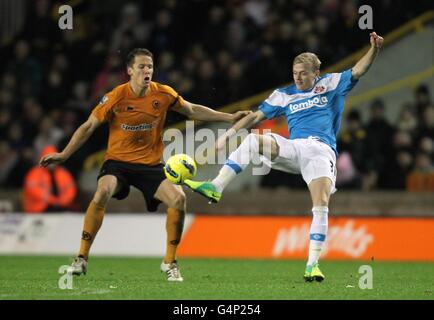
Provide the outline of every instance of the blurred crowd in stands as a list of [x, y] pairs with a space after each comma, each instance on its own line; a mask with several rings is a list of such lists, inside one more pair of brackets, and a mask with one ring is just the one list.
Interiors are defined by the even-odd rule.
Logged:
[[[20, 21], [18, 17], [25, 17], [12, 34], [1, 30], [0, 99], [0, 188], [22, 188], [25, 175], [37, 162], [44, 147], [50, 144], [62, 150], [75, 130], [86, 118], [103, 95], [117, 85], [128, 80], [124, 64], [125, 55], [134, 47], [146, 47], [155, 54], [154, 80], [170, 85], [188, 100], [216, 108], [240, 99], [289, 82], [291, 78], [291, 61], [294, 56], [303, 51], [317, 52], [325, 68], [367, 44], [367, 32], [358, 28], [358, 7], [366, 2], [351, 0], [270, 0], [249, 0], [201, 1], [162, 0], [158, 1], [78, 0], [73, 2], [74, 30], [60, 30], [58, 26], [58, 8], [61, 2], [48, 0], [24, 1], [9, 1], [18, 8], [11, 11], [14, 21]], [[351, 112], [348, 118], [348, 130], [343, 133], [340, 140], [342, 154], [352, 156], [339, 162], [347, 176], [340, 178], [340, 185], [357, 188], [404, 188], [403, 176], [413, 170], [432, 170], [433, 148], [434, 109], [427, 87], [419, 87], [413, 104], [405, 108], [396, 124], [387, 124], [382, 115], [384, 106], [380, 100], [373, 102], [370, 122], [363, 125], [357, 112]], [[427, 4], [382, 0], [374, 2], [376, 30], [384, 34], [424, 12]], [[79, 176], [84, 160], [91, 154], [106, 147], [106, 128], [99, 131], [65, 165], [75, 179]], [[169, 123], [183, 119], [174, 113], [168, 118]]]
[[[402, 106], [395, 124], [389, 123], [385, 117], [385, 103], [380, 99], [373, 101], [370, 107], [370, 113], [368, 122], [363, 124], [359, 112], [355, 110], [350, 111], [346, 119], [346, 128], [339, 137], [338, 146], [341, 153], [337, 164], [339, 173], [337, 183], [341, 188], [348, 187], [367, 190], [378, 189], [397, 189], [418, 190], [422, 189], [434, 191], [434, 104], [431, 98], [429, 88], [421, 84], [415, 91], [415, 96], [413, 101]], [[431, 181], [426, 181], [431, 185], [423, 187], [418, 186], [418, 174], [429, 175]]]

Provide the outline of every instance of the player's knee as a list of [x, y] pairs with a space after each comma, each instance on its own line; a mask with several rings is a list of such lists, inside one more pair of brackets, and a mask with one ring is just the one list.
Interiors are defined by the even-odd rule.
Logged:
[[319, 193], [315, 200], [314, 206], [328, 206], [329, 200], [329, 196], [328, 192], [324, 192], [326, 191]]
[[278, 146], [273, 137], [264, 135], [254, 134], [254, 138], [257, 139], [259, 148], [259, 153], [271, 159], [273, 159], [277, 156], [278, 152]]
[[112, 192], [109, 186], [102, 185], [101, 187], [100, 185], [95, 193], [93, 201], [100, 205], [106, 205], [110, 198], [112, 194]]
[[186, 197], [184, 193], [177, 193], [173, 198], [171, 202], [172, 202], [171, 207], [172, 207], [178, 210], [185, 210], [186, 202]]
[[320, 206], [328, 206], [328, 197], [325, 195], [321, 196], [321, 197], [318, 204]]

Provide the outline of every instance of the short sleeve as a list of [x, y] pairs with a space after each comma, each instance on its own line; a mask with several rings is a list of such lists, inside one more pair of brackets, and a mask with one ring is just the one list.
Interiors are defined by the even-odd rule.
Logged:
[[277, 90], [276, 90], [259, 106], [259, 110], [263, 112], [267, 119], [272, 119], [281, 116], [285, 114], [285, 108], [286, 104], [285, 100], [284, 93]]
[[343, 95], [343, 96], [347, 95], [350, 90], [357, 84], [358, 80], [354, 80], [352, 77], [352, 69], [349, 69], [342, 72], [341, 75], [339, 82], [337, 86], [337, 91], [339, 95]]
[[178, 109], [183, 107], [185, 103], [185, 101], [182, 97], [182, 96], [179, 95], [175, 97], [173, 101], [169, 106], [169, 110], [171, 108], [176, 108], [174, 107], [178, 108]]
[[119, 99], [118, 95], [115, 90], [112, 90], [112, 91], [103, 96], [101, 100], [97, 106], [96, 106], [92, 112], [92, 116], [93, 114], [100, 122], [104, 122], [109, 120], [111, 112], [116, 103], [120, 100]]
[[171, 96], [172, 100], [169, 105], [169, 109], [174, 107], [179, 108], [183, 107], [183, 106], [185, 103], [185, 101], [179, 93], [178, 93], [172, 88], [170, 86], [164, 85], [163, 87], [165, 92]]

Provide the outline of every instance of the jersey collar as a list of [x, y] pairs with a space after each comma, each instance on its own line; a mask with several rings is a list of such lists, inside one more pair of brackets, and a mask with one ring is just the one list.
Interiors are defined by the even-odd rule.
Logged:
[[298, 93], [306, 93], [312, 91], [314, 87], [315, 87], [317, 83], [320, 79], [320, 77], [317, 77], [316, 76], [315, 81], [312, 87], [308, 88], [309, 89], [301, 90], [297, 89], [296, 85], [295, 87], [295, 92]]

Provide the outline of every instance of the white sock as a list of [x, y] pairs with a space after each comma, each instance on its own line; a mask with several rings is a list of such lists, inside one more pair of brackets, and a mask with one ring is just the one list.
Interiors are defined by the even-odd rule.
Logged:
[[220, 169], [218, 176], [212, 181], [218, 192], [222, 193], [222, 192], [227, 185], [234, 179], [237, 174], [235, 170], [230, 166], [226, 164]]
[[328, 207], [323, 206], [321, 207], [312, 207], [313, 217], [310, 232], [310, 236], [309, 255], [307, 265], [312, 265], [315, 263], [317, 263], [325, 244], [328, 226]]
[[244, 170], [251, 161], [254, 156], [259, 154], [259, 142], [257, 136], [254, 134], [249, 134], [235, 151], [231, 153], [228, 159], [225, 164], [221, 169], [218, 175], [212, 182], [216, 188], [218, 192], [222, 192], [227, 185], [235, 178], [237, 174]]

